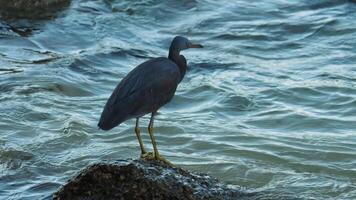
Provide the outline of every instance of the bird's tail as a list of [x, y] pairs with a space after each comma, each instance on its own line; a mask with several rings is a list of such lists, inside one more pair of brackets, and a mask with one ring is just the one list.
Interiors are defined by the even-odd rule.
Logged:
[[99, 128], [103, 130], [109, 130], [117, 126], [127, 119], [127, 113], [125, 112], [123, 112], [123, 110], [119, 108], [108, 108], [106, 105], [101, 115], [98, 125]]

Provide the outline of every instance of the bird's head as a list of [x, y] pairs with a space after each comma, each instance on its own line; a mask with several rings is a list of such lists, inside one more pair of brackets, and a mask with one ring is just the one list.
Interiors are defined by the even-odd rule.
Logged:
[[171, 44], [171, 45], [170, 49], [173, 50], [180, 52], [179, 51], [191, 48], [202, 48], [204, 47], [200, 44], [197, 44], [192, 42], [186, 38], [181, 36], [176, 36], [173, 40]]

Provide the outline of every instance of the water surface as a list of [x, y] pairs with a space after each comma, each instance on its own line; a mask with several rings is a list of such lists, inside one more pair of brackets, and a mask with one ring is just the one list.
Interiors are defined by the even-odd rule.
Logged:
[[[99, 0], [90, 1], [78, 0], [72, 2], [69, 8], [51, 20], [0, 22], [0, 199], [47, 199], [62, 184], [80, 169], [92, 163], [138, 156], [140, 151], [133, 129], [134, 120], [130, 120], [109, 132], [99, 131], [96, 125], [105, 102], [118, 82], [135, 66], [150, 58], [167, 55], [170, 42], [175, 35], [183, 35], [203, 44], [206, 48], [182, 52], [189, 62], [189, 69], [172, 102], [160, 110], [155, 122], [155, 132], [161, 154], [178, 165], [191, 170], [210, 174], [230, 184], [242, 186], [248, 191], [288, 193], [303, 199], [356, 199], [356, 3], [344, 0], [307, 1], [301, 0], [286, 1], [280, 0], [257, 2], [241, 0], [237, 1], [190, 0], [178, 1], [143, 0], [139, 1]], [[143, 135], [147, 148], [151, 148], [147, 132], [148, 116], [141, 121]]]

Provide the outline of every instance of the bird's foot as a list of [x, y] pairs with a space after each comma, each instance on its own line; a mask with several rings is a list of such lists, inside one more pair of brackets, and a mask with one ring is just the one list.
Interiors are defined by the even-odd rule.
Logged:
[[155, 155], [154, 158], [155, 160], [160, 161], [172, 167], [175, 167], [173, 163], [172, 163], [162, 156], [160, 155]]
[[152, 152], [145, 152], [140, 154], [142, 155], [140, 156], [142, 159], [153, 160], [154, 158], [154, 153]]
[[173, 164], [165, 158], [163, 156], [159, 155], [154, 155], [154, 153], [152, 152], [145, 152], [147, 153], [142, 153], [141, 155], [141, 159], [150, 160], [154, 160], [162, 162], [172, 167], [175, 167], [174, 164]]

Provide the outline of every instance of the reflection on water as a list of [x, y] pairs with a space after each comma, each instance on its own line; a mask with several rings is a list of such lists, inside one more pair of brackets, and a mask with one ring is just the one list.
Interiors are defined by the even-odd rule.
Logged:
[[[238, 1], [213, 1], [207, 0], [163, 1], [89, 1], [79, 0], [72, 3], [69, 8], [52, 20], [35, 20], [7, 22], [0, 21], [0, 166], [0, 197], [12, 199], [37, 199], [46, 198], [79, 169], [91, 163], [107, 160], [139, 156], [139, 148], [133, 131], [134, 121], [128, 121], [109, 132], [99, 131], [96, 126], [102, 107], [116, 85], [133, 67], [149, 58], [167, 55], [170, 41], [176, 35], [184, 35], [205, 45], [204, 49], [184, 51], [189, 64], [187, 75], [180, 85], [172, 102], [160, 110], [155, 125], [156, 135], [161, 152], [173, 162], [190, 170], [208, 173], [228, 183], [241, 186], [252, 192], [259, 192], [263, 195], [291, 193], [294, 197], [324, 199], [356, 199], [356, 70], [355, 66], [356, 58], [356, 5], [350, 1], [276, 1], [254, 2], [242, 0]], [[25, 35], [15, 31], [10, 27], [25, 27], [32, 30]], [[148, 134], [142, 129], [144, 142], [150, 147]], [[141, 127], [147, 126], [148, 118], [141, 120]]]

